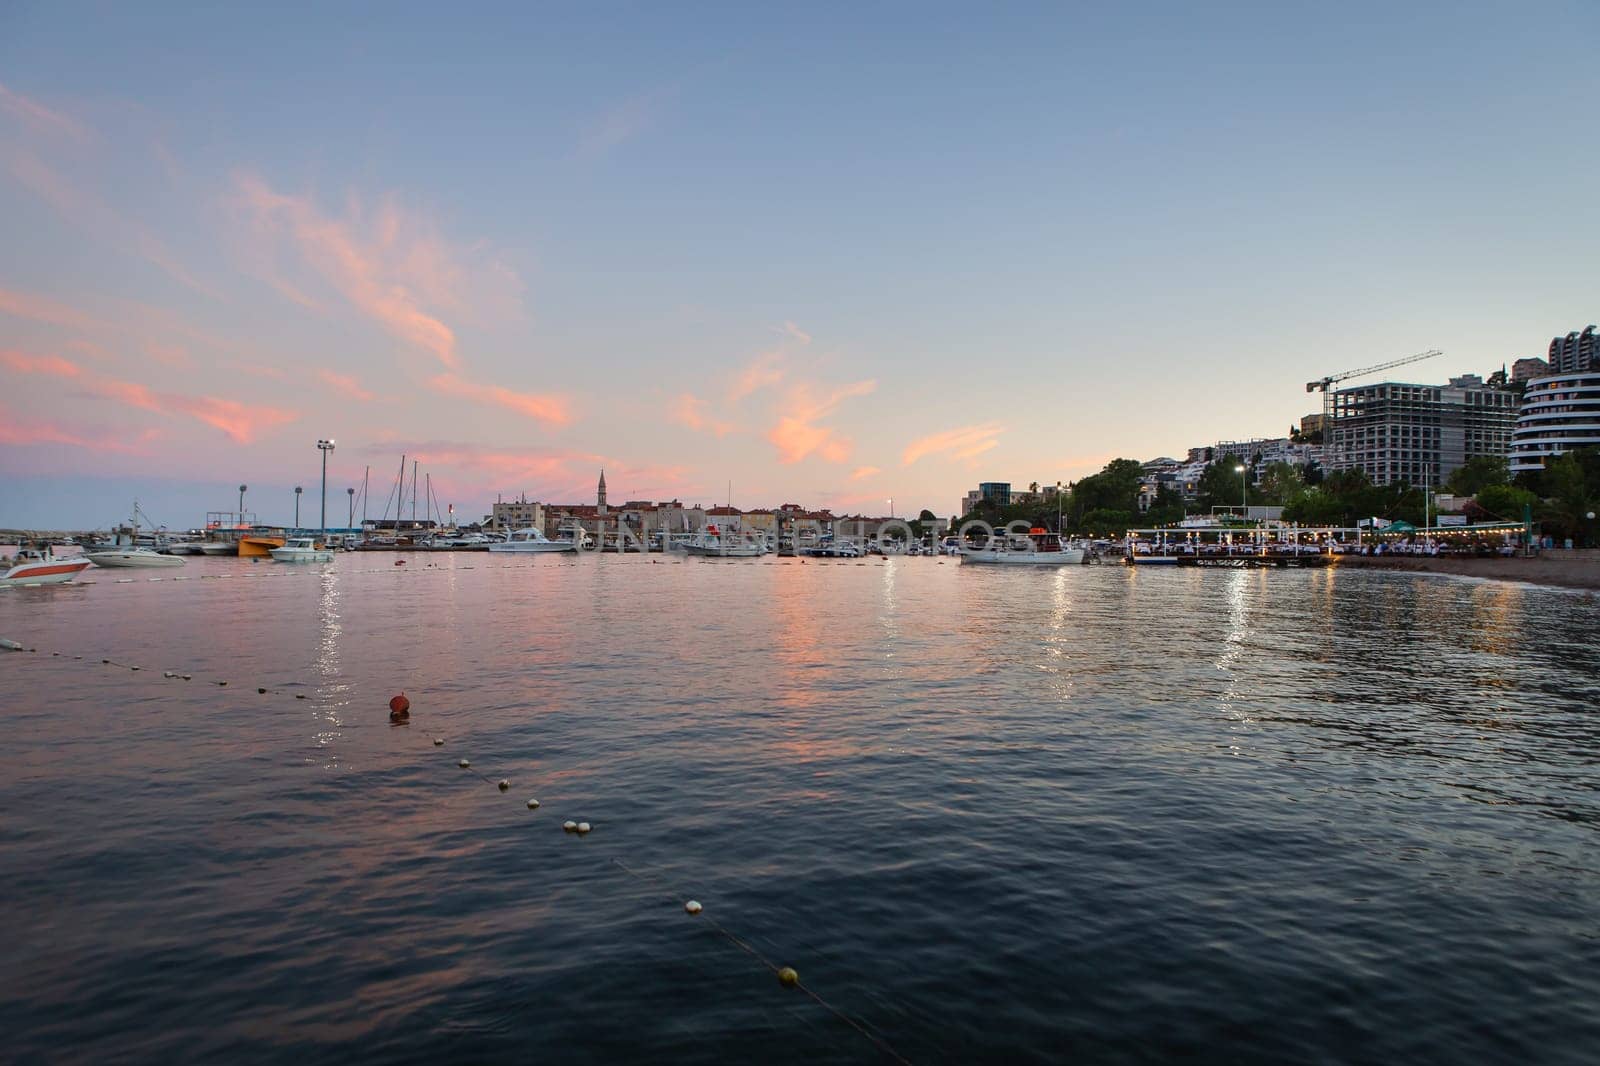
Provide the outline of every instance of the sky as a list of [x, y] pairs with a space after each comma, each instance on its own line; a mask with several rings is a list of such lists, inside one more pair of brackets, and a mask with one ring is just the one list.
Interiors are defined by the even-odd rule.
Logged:
[[1277, 436], [1319, 405], [1305, 381], [1436, 347], [1447, 354], [1401, 373], [1408, 381], [1495, 370], [1600, 317], [1596, 4], [575, 4], [101, 5], [0, 1], [0, 527], [100, 528], [128, 517], [135, 497], [153, 520], [180, 529], [237, 504], [238, 483], [263, 521], [289, 522], [297, 484], [314, 514], [322, 437], [337, 441], [328, 466], [330, 523], [371, 468], [368, 514], [381, 514], [403, 454], [421, 463], [441, 504], [478, 518], [498, 496], [587, 503], [603, 466], [611, 497], [762, 506], [791, 502], [849, 513], [949, 513], [978, 481], [1066, 482], [1121, 456], [1146, 459], [1225, 439]]

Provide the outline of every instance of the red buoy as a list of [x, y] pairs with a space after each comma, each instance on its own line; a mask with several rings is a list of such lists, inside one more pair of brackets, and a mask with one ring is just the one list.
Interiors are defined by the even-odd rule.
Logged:
[[397, 566], [401, 566], [405, 565], [405, 560], [395, 560], [394, 565]]
[[391, 720], [403, 720], [409, 718], [410, 701], [403, 692], [393, 697], [389, 700], [390, 716]]

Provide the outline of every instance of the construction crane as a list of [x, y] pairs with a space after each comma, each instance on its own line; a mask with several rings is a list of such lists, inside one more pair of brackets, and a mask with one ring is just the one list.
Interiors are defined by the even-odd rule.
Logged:
[[1324, 419], [1325, 433], [1331, 429], [1333, 410], [1333, 386], [1339, 382], [1439, 356], [1444, 352], [1437, 350], [1429, 350], [1420, 353], [1362, 368], [1346, 371], [1306, 383], [1306, 389], [1308, 393], [1321, 390], [1324, 396]]

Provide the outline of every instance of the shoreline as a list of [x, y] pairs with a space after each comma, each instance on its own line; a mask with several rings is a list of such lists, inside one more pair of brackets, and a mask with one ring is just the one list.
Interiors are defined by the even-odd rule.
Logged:
[[1492, 580], [1513, 581], [1567, 588], [1600, 591], [1600, 549], [1574, 549], [1570, 550], [1552, 550], [1532, 557], [1488, 558], [1391, 555], [1377, 556], [1340, 556], [1337, 566], [1474, 577]]

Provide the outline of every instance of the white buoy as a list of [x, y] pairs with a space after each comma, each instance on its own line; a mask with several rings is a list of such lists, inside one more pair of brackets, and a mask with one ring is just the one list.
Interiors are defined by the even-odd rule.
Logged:
[[442, 738], [434, 738], [433, 742], [434, 746], [442, 746], [444, 742]]
[[690, 900], [685, 903], [684, 908], [687, 913], [691, 915], [698, 915], [703, 909], [701, 904], [695, 900]]
[[562, 827], [565, 832], [571, 833], [577, 831], [577, 823], [573, 821], [569, 820], [564, 822]]
[[465, 769], [470, 767], [470, 763], [469, 759], [461, 758], [458, 763], [459, 767]]
[[575, 830], [580, 834], [587, 834], [591, 829], [590, 823], [585, 822], [578, 822]]
[[533, 798], [527, 799], [527, 808], [530, 810], [534, 810], [539, 808], [540, 804], [538, 800]]
[[503, 792], [508, 791], [510, 784], [509, 779], [501, 779], [497, 786], [499, 790]]

